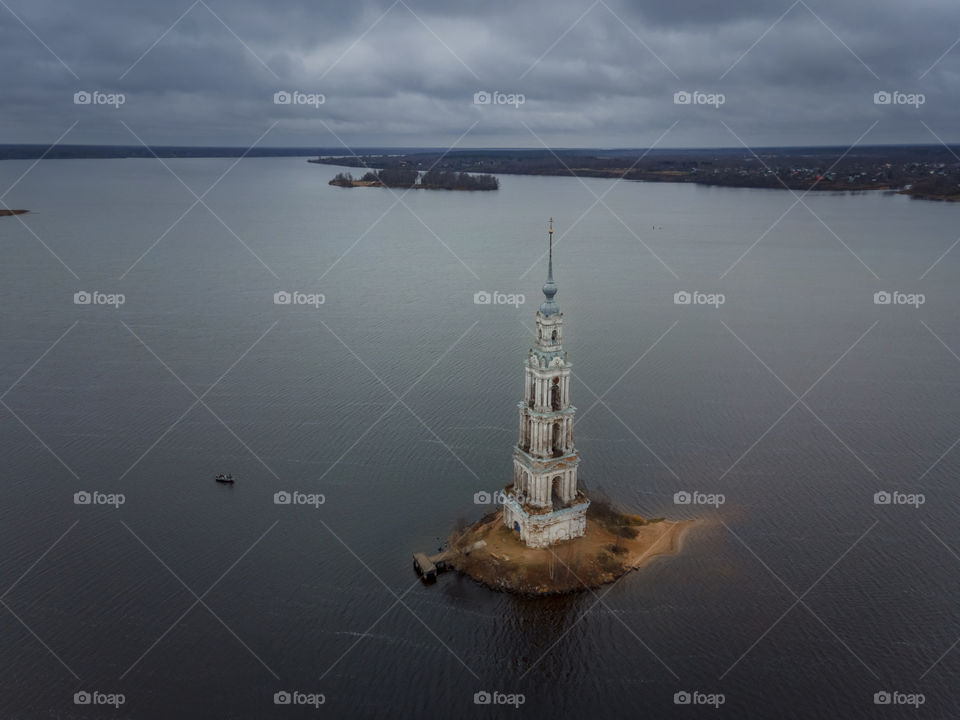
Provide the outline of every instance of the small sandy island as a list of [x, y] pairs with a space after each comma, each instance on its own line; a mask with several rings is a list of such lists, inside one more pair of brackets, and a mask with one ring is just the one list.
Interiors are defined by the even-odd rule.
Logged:
[[0, 209], [0, 217], [24, 214], [28, 213], [30, 211], [23, 209]]
[[529, 548], [502, 522], [502, 510], [490, 514], [466, 529], [453, 533], [446, 556], [450, 566], [492, 589], [537, 596], [570, 593], [598, 587], [642, 566], [655, 557], [679, 552], [684, 534], [695, 521], [650, 520], [613, 511], [607, 504], [595, 502], [588, 511], [585, 536], [544, 548]]

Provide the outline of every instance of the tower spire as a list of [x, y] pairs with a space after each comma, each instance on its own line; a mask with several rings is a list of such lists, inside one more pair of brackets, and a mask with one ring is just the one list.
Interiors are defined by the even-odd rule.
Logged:
[[549, 227], [548, 231], [549, 245], [548, 275], [546, 282], [542, 288], [545, 298], [545, 302], [541, 304], [540, 309], [541, 314], [546, 317], [559, 313], [559, 308], [553, 299], [557, 292], [557, 287], [553, 279], [552, 262], [552, 247], [553, 229], [552, 225], [553, 221], [551, 216], [549, 220]]
[[552, 247], [553, 229], [552, 224], [553, 222], [552, 217], [549, 220], [549, 228], [548, 232], [549, 240], [549, 250], [548, 273], [548, 282], [553, 282], [552, 275]]

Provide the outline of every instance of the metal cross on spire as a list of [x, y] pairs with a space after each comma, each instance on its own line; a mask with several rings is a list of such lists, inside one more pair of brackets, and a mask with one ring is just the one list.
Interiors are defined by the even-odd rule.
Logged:
[[552, 271], [552, 243], [553, 229], [552, 225], [553, 221], [551, 216], [549, 219], [549, 228], [548, 232], [549, 242], [549, 251], [548, 274], [548, 282], [553, 282]]
[[553, 230], [551, 217], [549, 221], [549, 228], [548, 232], [549, 242], [549, 253], [548, 274], [546, 282], [542, 289], [546, 300], [540, 307], [540, 311], [545, 318], [558, 313], [559, 309], [553, 300], [557, 292], [557, 287], [554, 281], [552, 271], [552, 242]]
[[553, 222], [552, 217], [549, 220], [549, 228], [548, 232], [549, 236], [549, 249], [550, 263], [552, 266], [552, 241], [553, 229], [552, 224]]

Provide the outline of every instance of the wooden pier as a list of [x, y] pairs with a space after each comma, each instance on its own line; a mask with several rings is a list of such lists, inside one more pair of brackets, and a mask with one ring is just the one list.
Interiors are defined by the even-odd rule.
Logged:
[[[413, 553], [413, 567], [415, 571], [424, 583], [430, 583], [435, 581], [437, 575], [453, 568], [449, 561], [454, 551], [449, 549], [430, 556], [424, 553]], [[486, 545], [485, 541], [480, 541], [465, 550], [465, 554], [469, 554], [472, 550]]]
[[414, 553], [413, 558], [413, 565], [414, 569], [424, 582], [433, 582], [438, 574], [449, 569], [447, 561], [448, 552], [446, 551], [428, 557], [425, 553]]

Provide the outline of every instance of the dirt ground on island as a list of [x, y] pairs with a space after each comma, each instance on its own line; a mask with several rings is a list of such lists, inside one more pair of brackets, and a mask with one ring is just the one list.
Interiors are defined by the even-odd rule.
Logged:
[[[637, 516], [614, 513], [601, 516], [588, 512], [585, 536], [544, 548], [529, 548], [519, 538], [518, 533], [503, 525], [501, 509], [462, 531], [454, 533], [450, 541], [449, 564], [482, 584], [494, 589], [529, 595], [545, 595], [575, 592], [598, 587], [642, 566], [654, 557], [674, 554], [679, 551], [684, 534], [694, 521], [675, 522], [664, 520], [647, 522]], [[486, 544], [475, 548], [481, 541]]]

